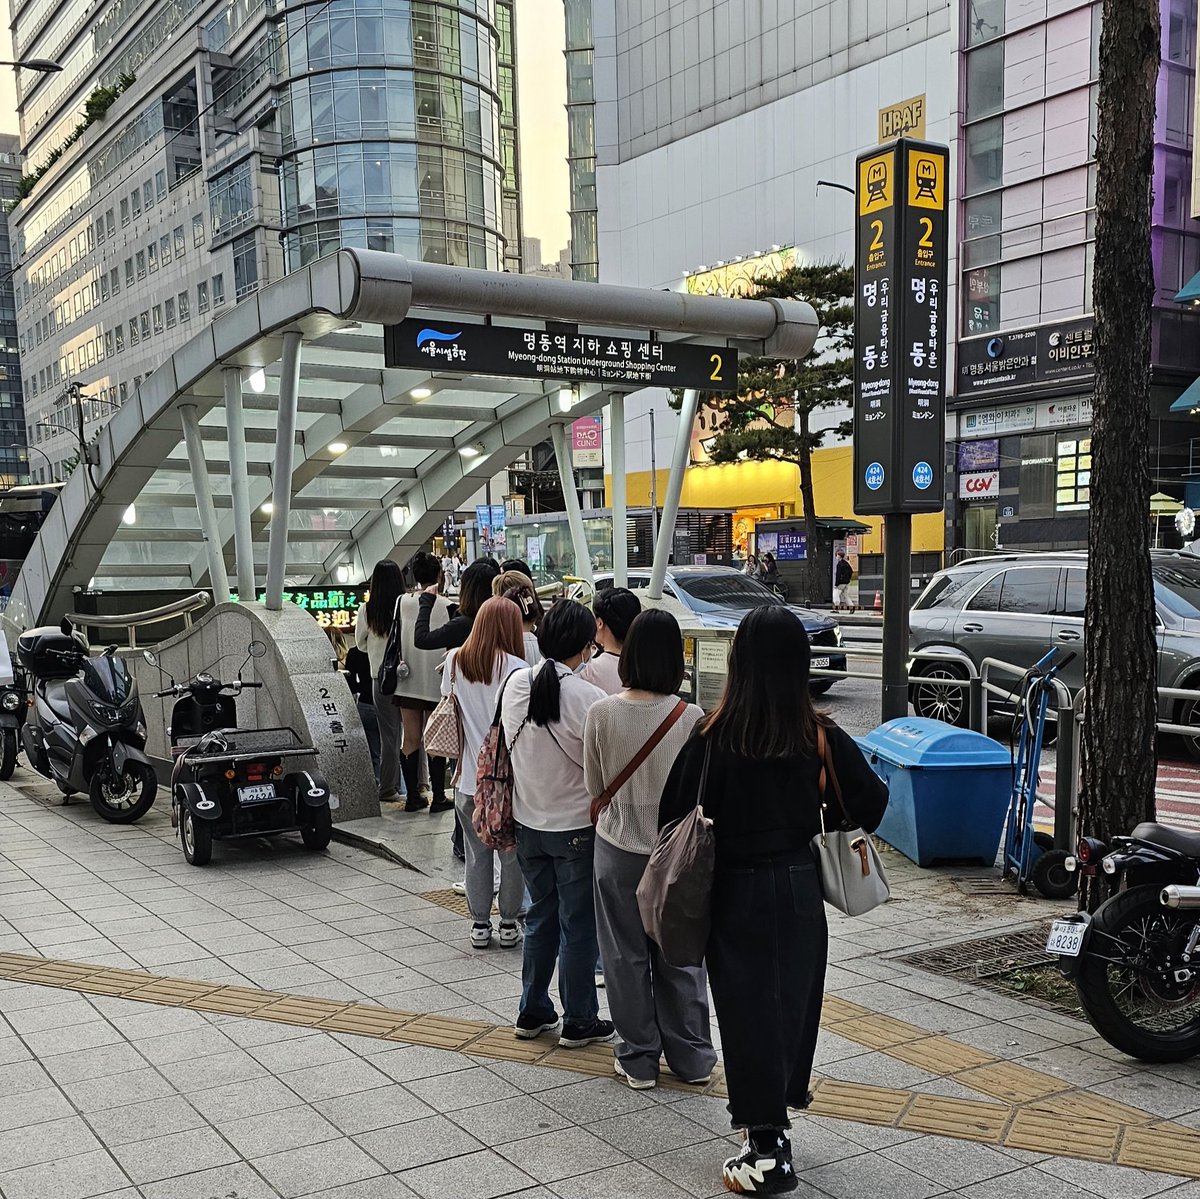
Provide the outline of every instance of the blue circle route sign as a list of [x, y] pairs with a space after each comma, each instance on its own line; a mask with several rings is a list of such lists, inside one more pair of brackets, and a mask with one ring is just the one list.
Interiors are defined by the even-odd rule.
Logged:
[[883, 466], [878, 462], [873, 462], [866, 468], [865, 475], [866, 486], [873, 491], [877, 491], [883, 486], [885, 475]]
[[924, 461], [920, 461], [913, 467], [913, 481], [916, 487], [921, 490], [926, 490], [932, 485], [934, 477], [934, 473], [930, 464]]

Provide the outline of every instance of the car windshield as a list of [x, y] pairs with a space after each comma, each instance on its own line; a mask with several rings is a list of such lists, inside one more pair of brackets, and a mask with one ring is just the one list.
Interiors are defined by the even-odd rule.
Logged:
[[108, 702], [120, 705], [129, 697], [132, 679], [125, 662], [119, 658], [107, 656], [86, 659], [82, 668], [83, 681], [90, 691]]
[[936, 607], [943, 607], [956, 603], [976, 580], [980, 578], [990, 567], [982, 566], [977, 569], [971, 569], [946, 573], [934, 579], [914, 605], [914, 609], [921, 610]]
[[1175, 615], [1187, 619], [1200, 619], [1200, 561], [1194, 562], [1183, 559], [1164, 559], [1152, 561], [1152, 572], [1156, 585], [1155, 589], [1158, 600]]
[[782, 605], [784, 601], [760, 582], [734, 571], [716, 573], [691, 575], [675, 575], [672, 580], [676, 589], [686, 594], [697, 610], [733, 609], [746, 610], [761, 606]]

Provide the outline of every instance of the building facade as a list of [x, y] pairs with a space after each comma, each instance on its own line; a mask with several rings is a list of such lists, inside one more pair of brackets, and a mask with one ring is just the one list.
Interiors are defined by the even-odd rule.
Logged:
[[8, 487], [28, 480], [26, 436], [15, 295], [13, 283], [14, 259], [8, 221], [8, 206], [16, 200], [21, 176], [19, 140], [15, 135], [0, 135], [0, 487]]
[[420, 260], [484, 268], [521, 269], [513, 0], [338, 0], [312, 4], [251, 0], [114, 0], [102, 7], [87, 0], [12, 0], [16, 54], [62, 62], [58, 75], [18, 72], [18, 91], [25, 169], [21, 201], [13, 212], [19, 340], [32, 445], [35, 475], [60, 477], [77, 454], [75, 394], [80, 396], [89, 439], [116, 407], [134, 397], [141, 379], [215, 314], [283, 274], [345, 245], [392, 251]]

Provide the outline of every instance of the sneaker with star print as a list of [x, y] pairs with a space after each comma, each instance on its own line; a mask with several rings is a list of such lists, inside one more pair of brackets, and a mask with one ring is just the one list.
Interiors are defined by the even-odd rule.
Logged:
[[741, 1153], [725, 1161], [723, 1168], [723, 1182], [726, 1189], [737, 1194], [766, 1195], [783, 1194], [797, 1189], [798, 1185], [792, 1162], [790, 1141], [781, 1130], [757, 1130], [749, 1135]]

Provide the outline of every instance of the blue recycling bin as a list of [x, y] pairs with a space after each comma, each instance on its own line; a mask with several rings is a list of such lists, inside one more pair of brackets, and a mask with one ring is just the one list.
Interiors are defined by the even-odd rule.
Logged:
[[922, 867], [941, 862], [995, 864], [1011, 793], [1011, 754], [1005, 746], [987, 736], [930, 719], [907, 716], [886, 722], [857, 741], [876, 774], [888, 784], [891, 799], [876, 835]]

